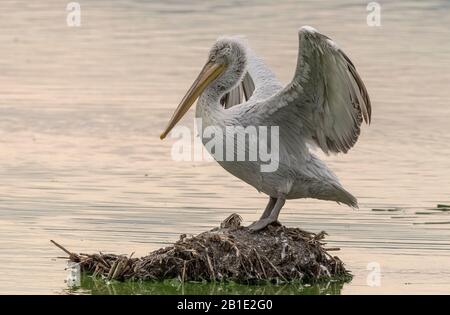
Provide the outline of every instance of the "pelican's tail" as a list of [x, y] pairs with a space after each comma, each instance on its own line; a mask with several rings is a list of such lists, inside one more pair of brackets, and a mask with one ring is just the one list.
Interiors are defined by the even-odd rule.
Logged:
[[341, 203], [343, 203], [353, 208], [357, 209], [359, 208], [357, 200], [353, 195], [340, 186], [337, 187], [337, 190], [338, 194], [337, 195], [336, 202]]

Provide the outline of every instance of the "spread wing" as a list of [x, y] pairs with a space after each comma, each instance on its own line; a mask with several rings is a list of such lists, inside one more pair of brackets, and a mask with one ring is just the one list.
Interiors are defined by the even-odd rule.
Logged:
[[297, 66], [293, 80], [283, 89], [264, 101], [249, 104], [245, 112], [247, 117], [240, 120], [259, 125], [276, 125], [289, 128], [293, 136], [300, 135], [308, 142], [315, 142], [325, 153], [334, 152], [347, 152], [356, 142], [360, 133], [360, 127], [363, 120], [370, 124], [371, 114], [371, 105], [367, 91], [354, 65], [342, 50], [338, 48], [334, 42], [311, 27], [304, 26], [299, 31], [299, 48]]

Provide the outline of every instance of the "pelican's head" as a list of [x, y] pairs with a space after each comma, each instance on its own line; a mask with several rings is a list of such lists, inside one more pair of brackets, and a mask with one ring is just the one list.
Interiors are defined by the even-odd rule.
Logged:
[[245, 72], [246, 62], [246, 51], [245, 46], [240, 38], [232, 37], [222, 37], [216, 41], [210, 50], [207, 62], [194, 82], [178, 106], [164, 131], [159, 138], [164, 139], [171, 130], [185, 114], [195, 101], [203, 92], [204, 90], [212, 84], [215, 84], [214, 88], [219, 93], [225, 93], [234, 87], [240, 80]]
[[208, 61], [211, 62], [225, 65], [228, 69], [232, 71], [243, 72], [246, 62], [246, 46], [241, 38], [237, 37], [220, 37], [214, 44], [210, 50], [209, 53]]

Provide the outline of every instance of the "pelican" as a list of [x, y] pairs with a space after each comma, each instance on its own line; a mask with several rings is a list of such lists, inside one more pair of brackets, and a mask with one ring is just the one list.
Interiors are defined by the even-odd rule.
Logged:
[[[203, 127], [212, 126], [223, 129], [225, 138], [227, 126], [279, 126], [279, 136], [277, 146], [279, 152], [277, 169], [271, 172], [262, 172], [260, 167], [262, 163], [262, 159], [240, 161], [215, 159], [228, 172], [269, 196], [269, 201], [260, 219], [249, 226], [252, 231], [258, 231], [270, 224], [278, 222], [278, 216], [287, 199], [310, 198], [333, 201], [345, 204], [353, 208], [358, 208], [357, 199], [342, 186], [334, 173], [313, 152], [318, 148], [327, 154], [334, 153], [347, 153], [355, 144], [359, 136], [361, 123], [371, 124], [371, 104], [367, 90], [353, 63], [341, 49], [331, 39], [309, 26], [304, 26], [298, 30], [299, 46], [296, 69], [292, 81], [284, 87], [275, 75], [240, 37], [222, 37], [215, 42], [210, 50], [207, 62], [177, 108], [160, 137], [163, 140], [198, 98], [195, 117], [202, 119]], [[252, 140], [244, 135], [247, 145]], [[208, 139], [201, 138], [204, 146]], [[212, 149], [207, 150], [216, 158]]]

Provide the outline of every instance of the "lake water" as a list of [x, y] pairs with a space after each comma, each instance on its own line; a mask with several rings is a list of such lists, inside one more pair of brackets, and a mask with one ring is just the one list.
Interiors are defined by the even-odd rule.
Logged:
[[[205, 61], [210, 46], [220, 34], [245, 34], [254, 50], [264, 58], [284, 83], [290, 80], [295, 67], [297, 51], [297, 29], [303, 25], [311, 25], [335, 40], [353, 60], [366, 84], [373, 103], [373, 124], [364, 130], [355, 148], [346, 155], [324, 157], [346, 188], [359, 198], [360, 210], [355, 210], [329, 202], [308, 199], [288, 201], [280, 217], [282, 223], [315, 232], [328, 231], [328, 247], [340, 247], [338, 254], [355, 276], [353, 281], [336, 289], [315, 292], [350, 294], [389, 293], [450, 293], [450, 211], [436, 211], [437, 204], [450, 204], [450, 1], [381, 1], [381, 26], [369, 27], [366, 22], [366, 1], [289, 1], [231, 0], [219, 2], [197, 1], [92, 0], [81, 2], [81, 27], [68, 27], [66, 23], [66, 1], [52, 0], [26, 1], [3, 0], [0, 9], [0, 293], [67, 293], [65, 261], [54, 258], [64, 254], [48, 241], [53, 239], [75, 252], [109, 252], [141, 255], [176, 241], [180, 233], [195, 234], [215, 226], [232, 212], [242, 214], [246, 225], [258, 218], [268, 198], [230, 175], [214, 162], [172, 162], [170, 154], [172, 140], [159, 141], [159, 134]], [[89, 282], [79, 293], [117, 293], [117, 289], [95, 290]], [[381, 266], [381, 282], [375, 287], [371, 281], [374, 267]], [[134, 293], [164, 293], [168, 290], [138, 288]], [[256, 293], [297, 292], [271, 289], [267, 291], [251, 288]], [[192, 126], [192, 110], [181, 124]], [[200, 292], [222, 292], [205, 286]]]

